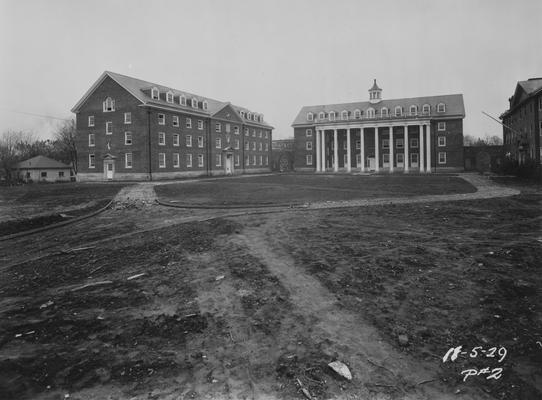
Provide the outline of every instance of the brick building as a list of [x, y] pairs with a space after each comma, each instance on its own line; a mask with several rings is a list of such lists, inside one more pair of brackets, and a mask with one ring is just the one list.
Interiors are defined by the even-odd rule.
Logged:
[[465, 114], [463, 96], [459, 94], [386, 100], [382, 99], [382, 91], [375, 81], [369, 92], [369, 101], [340, 104], [333, 104], [303, 107], [293, 122], [295, 145], [295, 170], [336, 171], [342, 170], [350, 173], [354, 169], [361, 171], [397, 171], [412, 172], [451, 171], [463, 169], [463, 121]]
[[78, 180], [148, 180], [194, 176], [266, 172], [270, 170], [272, 127], [264, 121], [263, 115], [238, 106], [111, 72], [104, 72], [72, 110], [76, 115], [78, 162]]
[[503, 143], [505, 151], [509, 156], [520, 164], [524, 164], [527, 160], [531, 160], [541, 163], [542, 159], [542, 151], [541, 147], [542, 135], [542, 78], [532, 78], [525, 81], [521, 81], [517, 83], [513, 96], [509, 98], [509, 109], [500, 116], [503, 124]]

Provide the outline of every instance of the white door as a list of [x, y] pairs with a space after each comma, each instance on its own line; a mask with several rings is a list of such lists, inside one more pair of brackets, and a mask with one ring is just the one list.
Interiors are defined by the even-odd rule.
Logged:
[[225, 167], [225, 172], [228, 176], [229, 175], [233, 174], [233, 157], [231, 154], [227, 154], [226, 156]]
[[413, 168], [417, 168], [418, 166], [418, 153], [411, 153], [410, 155], [411, 167]]
[[404, 154], [402, 153], [397, 153], [396, 156], [396, 165], [399, 169], [399, 167], [404, 167]]
[[113, 163], [110, 162], [105, 165], [107, 165], [106, 174], [107, 179], [113, 179], [114, 168]]
[[374, 157], [370, 157], [368, 158], [369, 162], [369, 170], [373, 171], [376, 170], [376, 166], [375, 159]]

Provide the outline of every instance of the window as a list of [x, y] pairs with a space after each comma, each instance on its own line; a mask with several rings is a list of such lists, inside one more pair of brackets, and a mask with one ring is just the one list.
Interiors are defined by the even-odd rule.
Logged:
[[439, 164], [446, 164], [446, 152], [439, 152], [438, 155], [438, 160]]
[[203, 109], [203, 110], [207, 110], [208, 108], [208, 103], [207, 101], [203, 101], [202, 105]]
[[95, 120], [94, 116], [89, 116], [88, 119], [88, 127], [94, 127], [95, 121]]
[[445, 112], [445, 104], [443, 103], [439, 103], [437, 107], [437, 112], [441, 113]]
[[381, 154], [383, 155], [383, 163], [385, 164], [389, 164], [389, 153], [385, 153]]
[[269, 147], [267, 142], [266, 144], [265, 142], [265, 151], [268, 151], [268, 147]]
[[396, 106], [394, 112], [396, 117], [401, 116], [402, 114], [402, 107], [400, 106]]
[[247, 118], [248, 120], [252, 120], [252, 113], [250, 112], [247, 113]]
[[180, 142], [180, 135], [178, 134], [173, 134], [173, 146], [179, 146]]
[[237, 153], [235, 156], [235, 166], [240, 166], [240, 157]]
[[132, 153], [125, 153], [125, 168], [132, 168]]
[[256, 142], [252, 142], [252, 150], [255, 151], [256, 149]]
[[110, 112], [115, 111], [115, 101], [110, 97], [108, 97], [104, 100], [103, 105], [103, 111], [106, 112]]
[[221, 123], [216, 123], [215, 127], [215, 131], [217, 132], [221, 132]]
[[190, 135], [186, 135], [185, 140], [186, 147], [192, 147], [192, 136]]
[[381, 110], [381, 117], [388, 117], [388, 109], [385, 107], [384, 106]]
[[354, 118], [356, 119], [360, 119], [361, 117], [361, 111], [358, 109], [357, 108], [354, 112]]
[[179, 104], [185, 106], [187, 105], [186, 98], [184, 95], [181, 95], [179, 98]]
[[220, 154], [216, 154], [215, 158], [216, 162], [216, 166], [220, 167], [222, 164], [222, 155]]
[[198, 108], [198, 102], [196, 98], [192, 98], [191, 100], [191, 104], [192, 108]]
[[416, 164], [417, 166], [418, 160], [418, 153], [411, 153], [410, 156], [411, 165], [412, 165]]
[[402, 153], [397, 153], [396, 156], [396, 160], [397, 164], [401, 164], [404, 163], [404, 154]]
[[410, 147], [413, 148], [418, 148], [418, 139], [416, 138], [411, 138], [410, 141]]
[[375, 110], [373, 108], [369, 108], [367, 111], [367, 118], [374, 118], [375, 116]]
[[360, 141], [356, 141], [355, 146], [356, 150], [360, 150], [361, 148], [361, 143]]
[[249, 128], [246, 128], [245, 126], [244, 131], [245, 136], [249, 136]]
[[268, 139], [268, 133], [266, 130], [264, 134], [265, 139]]
[[203, 148], [204, 144], [204, 141], [203, 136], [198, 136], [197, 140], [198, 142], [198, 148]]
[[262, 166], [263, 164], [263, 157], [264, 156], [260, 155], [259, 160], [259, 165]]
[[107, 123], [106, 121], [106, 134], [109, 135], [113, 133], [112, 122], [108, 121]]
[[215, 141], [215, 146], [217, 149], [221, 149], [222, 148], [221, 139], [222, 138], [216, 138]]
[[192, 128], [192, 122], [191, 118], [186, 118], [186, 128]]
[[348, 164], [348, 156], [349, 155], [345, 154], [343, 156], [343, 165], [346, 167]]
[[259, 151], [262, 151], [263, 149], [263, 144], [261, 141], [259, 144]]
[[244, 145], [245, 150], [249, 150], [250, 142], [248, 141], [246, 141]]
[[60, 178], [64, 177], [64, 171], [59, 171], [58, 174], [59, 179]]
[[173, 103], [173, 93], [170, 91], [169, 90], [166, 94], [166, 101], [169, 103]]
[[198, 154], [198, 167], [203, 167], [204, 165], [204, 158], [203, 154]]
[[312, 150], [312, 143], [313, 142], [310, 141], [306, 142], [306, 150]]
[[422, 109], [422, 113], [425, 115], [431, 114], [430, 113], [430, 105], [426, 104], [424, 104]]
[[172, 116], [172, 125], [175, 127], [179, 127], [179, 117], [177, 116]]
[[250, 159], [248, 155], [246, 155], [245, 158], [245, 166], [249, 166], [250, 164]]
[[132, 145], [132, 133], [130, 132], [125, 132], [125, 145]]
[[188, 167], [192, 167], [192, 154], [186, 154], [186, 166]]
[[252, 137], [256, 137], [256, 131], [254, 128], [252, 131]]
[[264, 156], [264, 162], [267, 167], [268, 163], [268, 156], [266, 156], [268, 155]]
[[240, 114], [243, 119], [245, 119], [245, 115], [246, 115], [245, 111], [240, 111]]
[[46, 171], [42, 171], [41, 173], [41, 177], [44, 178], [48, 177], [47, 176], [47, 172]]
[[161, 125], [165, 125], [165, 114], [163, 114], [159, 113], [158, 116], [158, 124]]
[[404, 140], [403, 138], [400, 138], [396, 139], [396, 148], [398, 149], [402, 149], [404, 146]]
[[89, 154], [89, 168], [95, 168], [95, 155], [93, 154]]
[[312, 112], [308, 112], [310, 113], [307, 113], [307, 120], [309, 121], [313, 121], [314, 117], [314, 116]]
[[318, 119], [319, 118], [321, 120], [325, 119], [325, 114], [324, 112], [320, 112], [319, 115]]
[[347, 150], [347, 141], [343, 141], [343, 150]]
[[335, 121], [336, 113], [333, 111], [332, 110], [329, 114], [329, 120], [331, 121]]
[[124, 123], [127, 124], [131, 124], [131, 112], [125, 112], [124, 115]]
[[237, 139], [235, 139], [234, 143], [234, 147], [235, 149], [239, 149], [240, 147], [240, 141]]
[[239, 128], [238, 126], [234, 126], [234, 133], [235, 135], [239, 135]]
[[258, 132], [258, 137], [261, 138], [262, 138], [262, 132], [260, 129]]
[[439, 147], [443, 147], [446, 146], [446, 137], [444, 136], [438, 136], [438, 145]]
[[165, 145], [165, 133], [163, 132], [159, 132], [158, 135], [159, 135], [158, 142], [159, 145]]
[[164, 168], [166, 167], [165, 154], [166, 153], [160, 153], [158, 154], [159, 164], [159, 168]]
[[344, 110], [341, 113], [341, 119], [344, 120], [348, 120], [348, 111]]
[[155, 87], [151, 89], [151, 98], [157, 100], [159, 99], [159, 90]]
[[382, 142], [382, 148], [385, 149], [389, 149], [389, 139], [383, 139]]
[[173, 153], [173, 166], [174, 168], [178, 168], [180, 165], [180, 160], [179, 153]]
[[94, 147], [95, 145], [95, 134], [89, 134], [88, 137], [88, 146], [90, 147]]
[[416, 116], [418, 111], [418, 109], [416, 105], [411, 105], [410, 108], [409, 112], [411, 116]]
[[203, 120], [198, 120], [197, 122], [197, 126], [198, 130], [202, 130], [204, 129], [204, 125]]
[[312, 137], [312, 129], [306, 129], [306, 137]]
[[254, 155], [253, 158], [253, 165], [257, 165], [256, 162], [256, 155]]
[[438, 131], [445, 131], [446, 129], [446, 122], [438, 122]]

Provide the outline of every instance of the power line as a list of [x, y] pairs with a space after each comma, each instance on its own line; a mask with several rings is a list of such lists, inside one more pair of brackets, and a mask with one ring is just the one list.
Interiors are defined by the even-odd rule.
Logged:
[[65, 121], [71, 121], [71, 119], [62, 118], [58, 117], [51, 116], [38, 114], [27, 112], [10, 109], [4, 107], [0, 107], [0, 108], [10, 112], [28, 115], [38, 117], [49, 119], [53, 119]]

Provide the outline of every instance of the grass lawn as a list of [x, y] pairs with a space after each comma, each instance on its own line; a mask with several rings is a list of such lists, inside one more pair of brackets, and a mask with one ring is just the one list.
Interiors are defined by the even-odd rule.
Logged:
[[198, 182], [180, 183], [156, 186], [155, 190], [160, 200], [166, 202], [171, 201], [179, 204], [202, 205], [221, 205], [299, 203], [325, 201], [335, 201], [365, 198], [392, 197], [407, 197], [421, 195], [465, 193], [476, 192], [475, 187], [458, 177], [437, 175], [431, 176], [404, 175], [400, 176], [367, 176], [287, 174], [279, 175], [244, 177], [230, 179], [202, 180]]

